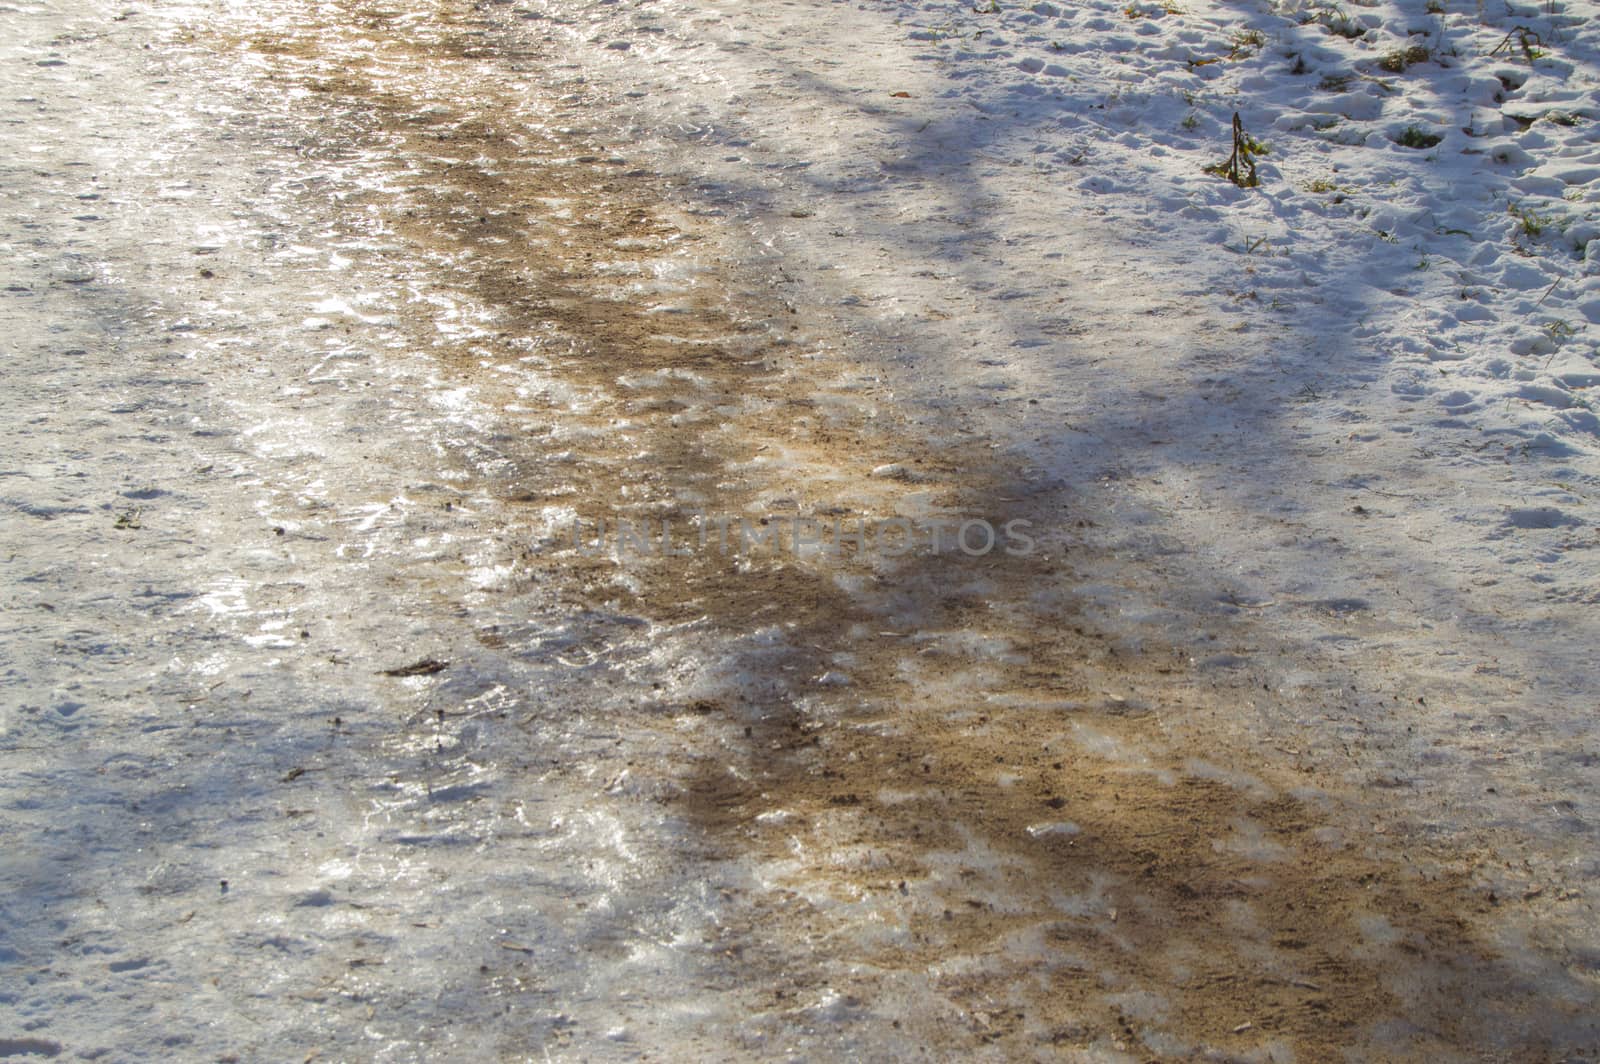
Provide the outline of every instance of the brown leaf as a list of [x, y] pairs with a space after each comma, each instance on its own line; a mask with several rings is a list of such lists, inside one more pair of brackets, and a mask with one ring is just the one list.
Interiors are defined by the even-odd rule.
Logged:
[[448, 662], [429, 658], [425, 658], [411, 664], [388, 669], [380, 670], [383, 675], [394, 677], [405, 677], [436, 674], [448, 667]]

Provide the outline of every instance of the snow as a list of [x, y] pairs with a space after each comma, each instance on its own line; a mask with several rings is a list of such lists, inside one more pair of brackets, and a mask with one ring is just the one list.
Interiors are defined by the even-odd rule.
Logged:
[[[1376, 1060], [1595, 1051], [1598, 872], [1594, 649], [1600, 636], [1600, 7], [1586, 0], [1513, 8], [1446, 4], [813, 2], [529, 0], [476, 8], [439, 0], [388, 13], [300, 2], [133, 4], [9, 5], [0, 310], [14, 381], [0, 469], [7, 599], [0, 667], [0, 1055], [107, 1059], [633, 1059], [946, 1055], [1314, 1059], [1330, 1045], [1272, 1023], [1307, 1007], [1264, 996], [1332, 986], [1359, 1014], [1346, 1049]], [[1028, 560], [794, 552], [728, 563], [774, 601], [662, 600], [664, 560], [575, 557], [574, 521], [671, 516], [724, 498], [780, 523], [836, 510], [916, 521], [1032, 518], [1041, 549]], [[595, 189], [551, 185], [515, 233], [446, 247], [403, 229], [449, 165], [516, 177], [505, 156], [426, 151], [362, 109], [374, 83], [416, 124], [476, 106], [519, 131], [537, 164], [655, 181], [660, 228], [585, 242]], [[590, 297], [653, 321], [650, 341], [755, 368], [637, 362], [603, 380], [559, 315], [532, 333], [480, 278], [516, 247], [589, 250]], [[1296, 904], [1357, 936], [1319, 970], [1287, 940]], [[1268, 975], [1260, 1014], [1216, 1013], [1217, 959]], [[1266, 149], [1252, 189], [1205, 171], [1228, 155], [1233, 114]], [[1201, 918], [1162, 920], [1190, 890], [1224, 898]], [[708, 471], [675, 450], [687, 436], [728, 448]], [[1431, 959], [1455, 950], [1482, 969], [1442, 981]], [[1434, 898], [1473, 930], [1415, 917]], [[525, 278], [538, 299], [571, 278]]]
[[[1292, 643], [1345, 646], [1351, 618], [1397, 633], [1396, 669], [1465, 685], [1487, 660], [1517, 670], [1525, 708], [1581, 747], [1593, 747], [1588, 698], [1596, 611], [1596, 354], [1595, 187], [1598, 30], [1587, 4], [1530, 12], [1422, 11], [1418, 5], [1370, 4], [1351, 17], [1370, 29], [1353, 39], [1321, 28], [1349, 13], [1329, 6], [1113, 5], [833, 4], [769, 6], [661, 3], [601, 19], [608, 6], [529, 5], [566, 29], [574, 47], [631, 33], [651, 46], [585, 57], [638, 115], [616, 135], [674, 155], [699, 188], [724, 195], [800, 284], [866, 313], [897, 391], [938, 408], [962, 395], [972, 417], [1046, 475], [1100, 483], [1102, 504], [1161, 529], [1129, 539], [1167, 538], [1216, 589], [1214, 602], [1181, 601], [1188, 588], [1161, 588], [1162, 602], [1136, 606], [1122, 580], [1107, 585], [1121, 627], [1190, 631], [1196, 615], [1258, 609]], [[1267, 146], [1260, 189], [1238, 189], [1202, 171], [1224, 151], [1233, 111]], [[1446, 135], [1432, 150], [1402, 148], [1389, 134], [1418, 124]], [[1530, 64], [1515, 46], [1488, 54], [1519, 26], [1545, 43]], [[1381, 68], [1384, 55], [1416, 45], [1431, 57], [1396, 74]], [[1550, 219], [1535, 235], [1523, 218]]]

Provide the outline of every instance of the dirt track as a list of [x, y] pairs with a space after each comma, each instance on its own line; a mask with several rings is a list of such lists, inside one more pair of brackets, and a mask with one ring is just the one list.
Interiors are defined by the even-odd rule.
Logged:
[[[1093, 1045], [1158, 1056], [1210, 1050], [1324, 1060], [1361, 1045], [1389, 1059], [1476, 1055], [1523, 1027], [1501, 1050], [1526, 1060], [1561, 1051], [1540, 1034], [1542, 1006], [1478, 937], [1473, 922], [1494, 908], [1470, 883], [1471, 858], [1422, 850], [1399, 825], [1379, 839], [1282, 754], [1195, 748], [1182, 717], [1215, 694], [1169, 674], [1180, 648], [1117, 656], [1072, 610], [1071, 580], [1096, 560], [1067, 532], [1036, 556], [972, 559], [950, 551], [877, 570], [864, 558], [811, 566], [772, 556], [737, 563], [715, 551], [630, 566], [631, 587], [618, 590], [608, 560], [584, 564], [572, 549], [528, 559], [527, 579], [558, 585], [574, 608], [618, 608], [667, 624], [704, 617], [729, 637], [780, 624], [787, 648], [747, 663], [766, 678], [766, 698], [699, 701], [677, 711], [703, 715], [721, 750], [678, 787], [663, 773], [660, 795], [732, 855], [750, 856], [794, 879], [795, 891], [744, 901], [745, 919], [725, 944], [778, 1010], [826, 973], [849, 969], [846, 1003], [866, 1010], [894, 977], [932, 978], [962, 1020], [928, 1041], [940, 1054], [991, 1042], [1018, 1054]], [[851, 381], [850, 345], [756, 279], [722, 268], [698, 280], [695, 297], [665, 313], [613, 294], [618, 263], [647, 263], [663, 246], [714, 246], [725, 234], [681, 209], [694, 201], [583, 132], [581, 98], [535, 105], [572, 132], [531, 131], [503, 118], [527, 110], [508, 85], [487, 23], [446, 7], [424, 35], [358, 7], [295, 38], [256, 37], [237, 46], [286, 59], [275, 76], [304, 83], [330, 113], [359, 114], [353, 150], [390, 153], [396, 191], [355, 201], [490, 312], [497, 338], [438, 353], [481, 386], [524, 357], [523, 337], [556, 335], [571, 347], [541, 365], [592, 400], [557, 416], [587, 429], [583, 450], [555, 476], [543, 471], [537, 438], [526, 442], [529, 483], [513, 500], [682, 522], [690, 508], [716, 514], [761, 513], [786, 500], [829, 498], [843, 520], [892, 514], [908, 486], [870, 473], [891, 460], [915, 471], [914, 489], [947, 513], [1017, 516], [1052, 529], [1077, 500], [1029, 484], [974, 443], [929, 439]], [[874, 912], [869, 932], [806, 902], [821, 892]], [[820, 698], [814, 679], [842, 662], [851, 686]], [[951, 704], [947, 692], [981, 684], [989, 703]], [[783, 474], [763, 477], [756, 459], [769, 451], [789, 457]], [[980, 633], [1000, 654], [971, 654], [960, 633]], [[1129, 758], [1091, 752], [1167, 750], [1183, 734], [1176, 752]], [[370, 62], [318, 67], [373, 46]]]
[[[722, 684], [699, 682], [692, 697], [654, 696], [686, 663], [658, 658], [633, 665], [634, 711], [611, 719], [639, 752], [596, 789], [684, 824], [717, 896], [716, 987], [754, 1015], [763, 1038], [702, 1036], [709, 1055], [779, 1055], [796, 1032], [859, 1030], [866, 1055], [1064, 1059], [1564, 1060], [1593, 998], [1589, 988], [1505, 963], [1491, 942], [1503, 903], [1474, 880], [1482, 856], [1419, 839], [1392, 795], [1348, 792], [1318, 767], [1334, 753], [1242, 747], [1206, 727], [1238, 692], [1209, 685], [1184, 666], [1189, 648], [1146, 644], [1131, 651], [1079, 611], [1073, 588], [1106, 568], [1110, 552], [1093, 534], [1108, 514], [998, 455], [958, 412], [906, 409], [835, 317], [789, 295], [779, 264], [748, 254], [708, 201], [596, 137], [582, 84], [559, 81], [559, 54], [513, 33], [503, 12], [442, 0], [421, 17], [351, 0], [307, 7], [298, 22], [257, 33], [198, 33], [185, 46], [250, 63], [264, 101], [316, 159], [361, 161], [363, 181], [308, 187], [305, 208], [356, 238], [384, 237], [367, 268], [404, 293], [398, 332], [492, 413], [493, 472], [462, 462], [452, 499], [493, 495], [495, 528], [476, 528], [513, 558], [510, 575], [486, 592], [469, 587], [465, 566], [439, 565], [406, 592], [471, 630], [486, 652], [512, 655], [504, 626], [475, 620], [532, 610], [628, 617], [720, 650]], [[918, 551], [900, 558], [707, 551], [618, 561], [572, 549], [561, 513], [693, 524], [695, 513], [877, 519], [912, 513], [1032, 521], [1040, 548], [1027, 556]], [[413, 704], [408, 742], [440, 752], [456, 705]], [[585, 1032], [556, 1031], [543, 1050], [651, 1057], [649, 1044], [609, 1048]], [[514, 1001], [525, 985], [484, 968], [484, 992]], [[1244, 610], [1232, 630], [1210, 633], [1219, 648], [1258, 638]], [[691, 270], [658, 293], [641, 287], [675, 259]], [[765, 888], [715, 878], [739, 863]], [[328, 1047], [329, 1059], [361, 1059], [360, 1050]], [[439, 306], [468, 307], [442, 329]]]

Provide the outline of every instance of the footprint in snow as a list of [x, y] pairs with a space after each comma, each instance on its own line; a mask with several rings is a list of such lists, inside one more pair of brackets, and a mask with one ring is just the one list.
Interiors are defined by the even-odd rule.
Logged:
[[1584, 522], [1579, 518], [1557, 507], [1529, 507], [1511, 509], [1507, 514], [1503, 524], [1506, 529], [1532, 530], [1582, 526]]

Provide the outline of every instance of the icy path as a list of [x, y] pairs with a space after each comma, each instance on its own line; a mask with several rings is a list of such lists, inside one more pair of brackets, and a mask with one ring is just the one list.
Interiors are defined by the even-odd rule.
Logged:
[[[0, 1054], [97, 1059], [516, 1059], [571, 1038], [628, 1037], [630, 1013], [667, 1023], [681, 995], [727, 979], [714, 953], [713, 887], [674, 871], [704, 853], [652, 807], [606, 797], [638, 750], [623, 712], [653, 674], [627, 682], [645, 621], [602, 609], [566, 609], [508, 574], [531, 537], [504, 504], [524, 486], [523, 455], [462, 372], [418, 344], [409, 323], [419, 305], [452, 335], [472, 330], [443, 294], [411, 288], [412, 249], [340, 211], [340, 202], [393, 176], [292, 109], [298, 82], [264, 98], [252, 81], [227, 79], [249, 50], [220, 44], [214, 12], [188, 12], [178, 21], [100, 10], [7, 12], [8, 96], [21, 113], [7, 129], [5, 330], [11, 386], [5, 443], [4, 871]], [[429, 658], [449, 665], [434, 675], [379, 675]]]
[[[8, 10], [4, 321], [16, 385], [5, 440], [6, 570], [0, 1054], [197, 1059], [883, 1058], [1578, 1059], [1595, 1047], [1593, 581], [1574, 528], [1592, 527], [1593, 454], [1568, 443], [1565, 497], [1512, 505], [1552, 468], [1425, 463], [1385, 442], [1410, 412], [1333, 385], [1390, 380], [1380, 351], [1315, 338], [1349, 308], [1296, 311], [1225, 298], [1236, 267], [1138, 213], [1137, 191], [1055, 184], [1074, 156], [994, 84], [948, 93], [973, 57], [929, 54], [930, 40], [979, 41], [969, 6], [809, 4], [309, 4]], [[692, 538], [702, 513], [760, 522], [1031, 520], [1034, 554], [750, 552], [592, 558], [570, 542], [575, 518], [653, 520]], [[1500, 541], [1539, 536], [1548, 597]], [[1423, 540], [1479, 562], [1453, 575]], [[1553, 506], [1590, 526], [1518, 518]]]

